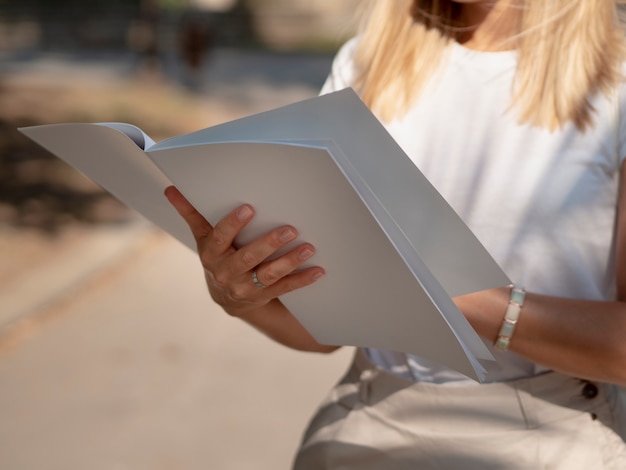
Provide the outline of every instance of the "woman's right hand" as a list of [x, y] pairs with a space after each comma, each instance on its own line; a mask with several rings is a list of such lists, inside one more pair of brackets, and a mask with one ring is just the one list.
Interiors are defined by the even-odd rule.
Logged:
[[[237, 249], [233, 245], [233, 241], [243, 228], [252, 220], [254, 213], [252, 207], [246, 204], [237, 208], [212, 227], [206, 220], [184, 197], [174, 186], [165, 189], [165, 195], [190, 227], [197, 244], [198, 252], [211, 296], [227, 313], [240, 318], [283, 345], [303, 351], [332, 352], [338, 347], [320, 344], [279, 300], [278, 296], [311, 284], [324, 275], [324, 270], [319, 267], [299, 269], [316, 251], [310, 243], [303, 243], [275, 259], [269, 260], [270, 256], [297, 237], [295, 228], [288, 226], [277, 228], [246, 245]], [[255, 285], [253, 275], [256, 270], [257, 280], [265, 287]]]
[[[252, 220], [254, 212], [251, 206], [246, 204], [238, 207], [212, 227], [175, 187], [171, 186], [165, 190], [165, 195], [189, 226], [194, 236], [210, 293], [214, 301], [230, 314], [245, 319], [252, 312], [267, 306], [285, 293], [307, 286], [323, 276], [324, 270], [319, 267], [314, 267], [298, 270], [315, 252], [315, 248], [309, 243], [303, 243], [275, 259], [267, 259], [298, 236], [296, 229], [290, 226], [280, 227], [239, 248], [233, 247], [233, 242], [242, 229]], [[255, 271], [257, 279], [264, 287], [257, 286], [252, 279]]]

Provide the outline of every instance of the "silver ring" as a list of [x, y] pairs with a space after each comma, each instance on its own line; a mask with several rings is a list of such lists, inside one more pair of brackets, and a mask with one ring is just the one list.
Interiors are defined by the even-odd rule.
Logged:
[[261, 289], [268, 287], [267, 286], [261, 283], [258, 279], [257, 275], [257, 271], [255, 268], [252, 272], [252, 280], [256, 287], [260, 288]]

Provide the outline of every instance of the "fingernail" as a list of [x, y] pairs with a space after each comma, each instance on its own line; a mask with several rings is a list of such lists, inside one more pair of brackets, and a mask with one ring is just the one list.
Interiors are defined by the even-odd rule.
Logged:
[[245, 221], [246, 220], [252, 215], [252, 211], [250, 207], [248, 206], [241, 206], [243, 207], [239, 208], [236, 214], [238, 219], [241, 221]]
[[294, 230], [290, 228], [284, 230], [280, 233], [279, 238], [281, 242], [287, 242], [293, 240], [296, 236], [296, 234]]
[[322, 271], [316, 271], [312, 276], [313, 281], [316, 281], [323, 277], [326, 274]]
[[309, 258], [314, 254], [314, 250], [312, 248], [308, 247], [304, 247], [298, 254], [299, 258], [304, 260]]

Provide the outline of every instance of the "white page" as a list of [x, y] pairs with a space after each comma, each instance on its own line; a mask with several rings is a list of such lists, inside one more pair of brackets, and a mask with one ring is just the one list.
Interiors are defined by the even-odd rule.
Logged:
[[237, 242], [244, 243], [282, 224], [293, 224], [300, 233], [299, 241], [310, 241], [316, 246], [317, 252], [312, 262], [325, 268], [327, 275], [315, 284], [280, 298], [311, 333], [322, 343], [367, 346], [409, 352], [446, 364], [476, 379], [481, 379], [481, 367], [468, 349], [461, 344], [445, 319], [423, 290], [358, 196], [347, 182], [327, 151], [323, 149], [264, 143], [231, 143], [189, 147], [151, 152], [151, 157], [183, 192], [193, 205], [211, 222], [217, 221], [242, 202], [250, 203], [258, 210], [255, 218]]
[[[279, 144], [287, 143], [297, 146], [306, 146], [326, 150], [349, 182], [375, 219], [380, 229], [386, 234], [389, 241], [399, 253], [404, 262], [414, 276], [416, 281], [422, 286], [436, 308], [444, 318], [469, 356], [486, 360], [495, 360], [488, 348], [456, 306], [441, 285], [418, 255], [413, 245], [382, 204], [376, 195], [362, 178], [341, 149], [333, 141], [315, 141], [292, 139], [288, 140], [273, 142]], [[477, 364], [478, 369], [482, 369], [482, 365]]]
[[[507, 277], [467, 227], [361, 101], [352, 89], [344, 90], [314, 98], [248, 117], [156, 143], [152, 151], [178, 146], [195, 145], [207, 142], [254, 142], [308, 140], [331, 140], [342, 150], [352, 165], [390, 213], [422, 259], [451, 297], [509, 284]], [[425, 201], [418, 205], [415, 201]]]
[[142, 150], [147, 150], [155, 144], [155, 141], [141, 129], [133, 125], [124, 123], [114, 122], [103, 122], [95, 124], [118, 130], [127, 136]]
[[83, 173], [126, 204], [194, 250], [195, 242], [186, 224], [163, 195], [164, 189], [172, 183], [136, 144], [125, 134], [111, 126], [76, 123], [37, 126], [19, 129], [27, 136]]
[[[376, 220], [381, 229], [398, 252], [410, 270], [429, 296], [434, 305], [445, 319], [466, 351], [471, 351], [471, 355], [481, 359], [494, 360], [493, 356], [489, 350], [466, 319], [458, 309], [443, 287], [420, 257], [411, 241], [386, 208], [381, 202], [378, 196], [361, 177], [359, 173], [349, 161], [345, 153], [332, 142], [328, 142], [328, 147], [331, 154], [353, 186]], [[463, 234], [457, 234], [461, 239]]]
[[[365, 107], [352, 90], [344, 90], [158, 143], [150, 147], [150, 153], [178, 146], [193, 153], [193, 146], [207, 142], [267, 142], [303, 140], [332, 142], [344, 172], [358, 175], [358, 181], [372, 193], [377, 204], [369, 204], [378, 221], [362, 206], [357, 220], [368, 223], [352, 234], [343, 252], [350, 252], [355, 259], [360, 247], [386, 243], [385, 253], [367, 263], [363, 255], [355, 274], [341, 274], [341, 287], [349, 290], [353, 300], [378, 291], [363, 286], [363, 278], [372, 278], [372, 269], [382, 269], [384, 273], [405, 274], [394, 288], [378, 294], [383, 303], [363, 302], [348, 315], [339, 315], [339, 306], [350, 309], [351, 301], [334, 301], [323, 308], [314, 305], [319, 299], [314, 288], [301, 290], [298, 301], [313, 307], [302, 315], [310, 319], [309, 328], [325, 343], [341, 342], [336, 334], [351, 335], [349, 343], [412, 352], [446, 364], [475, 378], [481, 375], [481, 368], [474, 357], [490, 357], [481, 341], [468, 326], [449, 296], [504, 285], [509, 281], [467, 228]], [[161, 194], [170, 182], [128, 136], [114, 129], [84, 124], [22, 128], [29, 136], [82, 171], [122, 200], [192, 248], [194, 243], [187, 227]], [[317, 244], [316, 235], [288, 212], [282, 214], [263, 210], [255, 225], [258, 230], [268, 230], [280, 224], [291, 223], [304, 230], [302, 238]], [[182, 161], [172, 155], [172, 181], [184, 187], [179, 171], [201, 178], [191, 186], [208, 189], [208, 184], [196, 170], [177, 168]], [[242, 202], [255, 204], [256, 189], [252, 194], [243, 190], [229, 201], [215, 200], [225, 204], [221, 216]], [[325, 267], [324, 262], [342, 258], [340, 253], [325, 249], [315, 257], [315, 262]], [[315, 184], [319, 196], [326, 186], [325, 176], [338, 170], [333, 164], [322, 172]], [[354, 312], [361, 313], [360, 321], [371, 326], [357, 337], [352, 330], [360, 328], [353, 322]], [[186, 194], [200, 209], [206, 202], [201, 194], [190, 196], [194, 189]], [[204, 166], [217, 152], [218, 147], [203, 149]], [[324, 321], [333, 318], [333, 331], [317, 331]], [[304, 185], [300, 184], [281, 190], [288, 198]], [[260, 180], [260, 172], [252, 172], [247, 190]], [[412, 274], [417, 274], [429, 293], [417, 288]], [[133, 127], [129, 134], [139, 133], [134, 139], [147, 141], [145, 134]], [[341, 221], [323, 222], [324, 228], [332, 231]], [[422, 315], [415, 315], [415, 305], [427, 305]], [[364, 232], [379, 239], [361, 242]], [[386, 253], [390, 245], [387, 236], [393, 241], [401, 256], [394, 249]], [[328, 207], [335, 207], [337, 201], [324, 201]], [[129, 132], [125, 125], [116, 125], [117, 129]], [[411, 300], [396, 301], [404, 295]], [[226, 189], [236, 189], [231, 182]], [[375, 230], [380, 224], [385, 230]], [[277, 182], [273, 189], [282, 188]], [[329, 284], [326, 278], [320, 285]], [[312, 196], [307, 202], [316, 202]]]
[[[405, 247], [397, 246], [405, 259], [417, 259], [432, 272], [427, 290], [431, 292], [443, 290], [450, 296], [459, 295], [511, 283], [471, 232], [371, 114], [352, 90], [348, 89], [193, 133], [182, 138], [176, 138], [156, 144], [155, 150], [180, 145], [193, 145], [204, 141], [225, 142], [241, 140], [244, 135], [248, 141], [294, 142], [299, 140], [328, 139], [336, 143], [346, 157], [343, 167], [352, 167], [388, 213], [389, 219], [394, 221], [395, 227], [404, 237]], [[459, 340], [479, 358], [492, 359], [492, 355], [460, 314], [451, 299], [440, 292], [433, 300], [451, 325], [459, 334]], [[421, 274], [424, 282], [428, 276]]]

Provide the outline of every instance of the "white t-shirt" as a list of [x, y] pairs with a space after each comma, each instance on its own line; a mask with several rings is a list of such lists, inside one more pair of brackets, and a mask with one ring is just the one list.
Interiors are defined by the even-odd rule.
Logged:
[[[601, 95], [592, 101], [597, 112], [594, 129], [581, 134], [571, 122], [554, 132], [517, 123], [514, 111], [510, 109], [512, 82], [515, 72], [517, 52], [513, 51], [487, 53], [474, 51], [454, 43], [444, 70], [427, 87], [415, 104], [406, 115], [387, 124], [387, 129], [412, 160], [457, 212], [512, 280], [522, 285], [530, 292], [565, 297], [613, 301], [615, 294], [613, 248], [619, 168], [626, 152], [626, 116], [617, 116], [615, 101]], [[387, 351], [367, 349], [368, 356], [377, 364], [395, 373], [415, 380], [439, 383], [469, 382], [467, 378], [457, 372], [414, 356]], [[541, 366], [531, 363], [512, 353], [497, 353], [502, 361], [487, 364], [488, 381], [498, 381], [534, 375], [542, 370]], [[356, 43], [353, 39], [341, 49], [334, 61], [332, 71], [322, 90], [323, 93], [351, 86], [354, 73], [352, 58]], [[619, 96], [620, 110], [626, 109], [626, 90], [622, 85]]]

